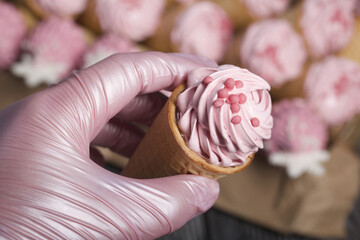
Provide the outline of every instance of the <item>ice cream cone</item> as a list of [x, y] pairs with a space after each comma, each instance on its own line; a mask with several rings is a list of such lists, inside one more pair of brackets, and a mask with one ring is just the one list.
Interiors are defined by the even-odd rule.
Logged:
[[215, 3], [222, 7], [227, 13], [231, 19], [233, 23], [236, 28], [243, 28], [250, 24], [251, 22], [255, 21], [255, 18], [251, 15], [249, 11], [242, 1], [236, 0], [213, 0], [211, 1]]
[[[285, 84], [296, 81], [297, 78], [301, 78], [307, 58], [305, 47], [301, 38], [288, 22], [282, 19], [266, 19], [252, 24], [244, 31], [240, 31], [235, 37], [228, 50], [225, 58], [225, 62], [243, 67], [267, 80], [273, 89], [281, 89], [280, 94], [282, 94], [282, 88]], [[293, 90], [298, 91], [298, 89]]]
[[124, 176], [143, 179], [150, 178], [155, 178], [181, 174], [192, 174], [199, 175], [214, 179], [217, 179], [226, 175], [241, 171], [249, 165], [255, 154], [249, 156], [245, 164], [232, 167], [221, 167], [209, 163], [202, 157], [190, 149], [183, 138], [178, 128], [176, 118], [176, 103], [178, 95], [185, 90], [186, 86], [184, 82], [176, 88], [173, 93], [144, 138], [132, 156], [128, 164], [122, 173]]
[[39, 23], [35, 27], [22, 42], [20, 59], [11, 66], [11, 72], [15, 75], [23, 78], [28, 87], [34, 87], [42, 83], [51, 84], [58, 82], [62, 78], [63, 78], [78, 66], [80, 60], [82, 55], [86, 50], [87, 44], [91, 37], [87, 35], [83, 28], [79, 26], [71, 20], [59, 18], [54, 16], [55, 17], [48, 18]]
[[358, 62], [360, 65], [360, 40], [359, 42], [360, 36], [360, 16], [359, 16], [355, 18], [354, 31], [351, 39], [349, 43], [337, 54], [338, 56], [353, 60], [354, 61]]
[[32, 30], [35, 26], [37, 22], [37, 19], [35, 17], [28, 9], [21, 5], [16, 5], [17, 9], [18, 8], [22, 15], [26, 24], [27, 28], [28, 31]]
[[84, 11], [79, 17], [78, 22], [82, 25], [92, 30], [94, 33], [99, 34], [102, 32], [98, 18], [96, 14], [96, 4], [95, 0], [88, 0], [88, 3]]
[[18, 4], [12, 4], [5, 2], [0, 2], [0, 54], [0, 69], [6, 69], [10, 67], [17, 59], [19, 55], [20, 51], [20, 47], [23, 40], [26, 36], [27, 32], [31, 29], [36, 22], [34, 18], [22, 5]]
[[39, 5], [36, 1], [30, 0], [24, 0], [25, 3], [28, 8], [38, 17], [42, 19], [46, 17], [47, 15], [47, 14]]
[[230, 19], [224, 10], [216, 4], [206, 1], [202, 1], [189, 5], [179, 5], [168, 12], [165, 16], [155, 35], [148, 41], [148, 44], [157, 50], [168, 52], [169, 51], [179, 52], [204, 56], [218, 62], [223, 59], [227, 46], [230, 42], [232, 35], [233, 27]]
[[42, 0], [18, 0], [16, 1], [23, 2], [38, 18], [43, 19], [50, 16], [55, 15], [59, 17], [68, 18], [72, 19], [77, 17], [84, 9], [86, 5], [86, 0], [72, 0], [62, 1]]
[[160, 23], [157, 28], [157, 29], [153, 35], [146, 41], [146, 45], [150, 46], [154, 50], [166, 52], [177, 51], [177, 49], [175, 45], [171, 43], [171, 31], [173, 28], [175, 24], [175, 22], [177, 18], [185, 8], [185, 5], [178, 5], [174, 7], [165, 12]]
[[286, 98], [292, 98], [296, 97], [303, 98], [305, 97], [304, 88], [304, 83], [306, 75], [312, 63], [313, 62], [309, 61], [304, 64], [304, 65], [303, 69], [300, 75], [300, 76], [295, 79], [294, 80], [285, 82], [284, 84], [278, 87], [272, 87], [270, 91], [271, 97], [275, 100], [280, 100]]
[[243, 41], [244, 31], [240, 31], [238, 32], [237, 32], [228, 46], [223, 60], [223, 64], [232, 64], [237, 66], [241, 66], [242, 65], [240, 59], [239, 52], [240, 54], [241, 42]]
[[303, 39], [309, 57], [313, 60], [318, 60], [328, 55], [340, 51], [349, 41], [353, 31], [353, 15], [351, 1], [344, 0], [344, 1], [339, 0], [330, 2], [324, 0], [316, 1], [307, 0], [305, 1], [300, 1], [290, 9], [283, 14], [282, 18], [288, 21]]

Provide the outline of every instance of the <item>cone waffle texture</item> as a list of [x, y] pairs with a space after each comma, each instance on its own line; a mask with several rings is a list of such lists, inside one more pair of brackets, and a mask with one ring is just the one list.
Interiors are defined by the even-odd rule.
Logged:
[[181, 174], [191, 174], [204, 176], [209, 178], [216, 179], [228, 174], [232, 174], [240, 171], [248, 166], [254, 157], [254, 154], [250, 155], [244, 165], [232, 167], [221, 167], [209, 163], [202, 157], [187, 147], [186, 143], [181, 134], [177, 126], [176, 117], [176, 103], [177, 97], [187, 86], [183, 83], [177, 87], [163, 108], [155, 121], [133, 155], [122, 173], [124, 176], [141, 179], [162, 177]]
[[356, 61], [359, 65], [360, 63], [360, 38], [360, 17], [356, 17], [355, 20], [354, 28], [352, 37], [350, 41], [338, 54], [340, 57], [344, 57], [351, 60]]
[[96, 12], [96, 1], [94, 0], [88, 0], [88, 3], [86, 8], [83, 13], [79, 16], [79, 23], [80, 23], [84, 26], [90, 29], [95, 33], [98, 34], [102, 32], [101, 28]]
[[251, 15], [249, 11], [246, 7], [242, 2], [243, 1], [225, 0], [212, 0], [212, 1], [220, 6], [226, 11], [228, 15], [231, 19], [236, 29], [237, 28], [242, 28], [246, 26], [255, 21], [255, 18]]
[[171, 38], [171, 33], [175, 25], [176, 20], [181, 13], [186, 9], [185, 5], [178, 5], [173, 8], [167, 11], [165, 15], [164, 15], [153, 36], [150, 37], [146, 42], [147, 45], [156, 50], [165, 52], [174, 51], [178, 51], [178, 49], [176, 45], [172, 43]]

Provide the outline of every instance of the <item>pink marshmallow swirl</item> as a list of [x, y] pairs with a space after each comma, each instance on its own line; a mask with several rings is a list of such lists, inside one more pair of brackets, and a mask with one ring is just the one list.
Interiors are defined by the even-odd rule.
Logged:
[[314, 63], [309, 70], [304, 85], [305, 93], [310, 103], [324, 120], [330, 125], [339, 125], [349, 120], [360, 111], [359, 99], [360, 93], [360, 66], [355, 62], [345, 59], [331, 56], [326, 58], [320, 62]]
[[178, 125], [188, 145], [188, 147], [209, 161], [209, 163], [225, 167], [240, 165], [244, 164], [248, 156], [256, 152], [259, 148], [263, 148], [263, 139], [269, 139], [271, 135], [271, 130], [273, 122], [271, 115], [271, 99], [268, 91], [270, 88], [266, 81], [244, 69], [230, 65], [224, 65], [217, 68], [202, 68], [195, 70], [189, 74], [186, 90], [178, 96], [177, 104], [178, 112]]
[[87, 0], [60, 0], [62, 1], [56, 0], [32, 0], [34, 1], [40, 6], [43, 11], [50, 15], [54, 15], [62, 17], [71, 16], [81, 13], [86, 8]]
[[288, 8], [290, 1], [291, 0], [270, 0], [272, 1], [266, 0], [237, 0], [243, 2], [253, 16], [257, 18], [264, 18], [279, 14], [283, 12]]
[[43, 82], [50, 84], [56, 82], [65, 76], [76, 67], [81, 59], [82, 55], [86, 49], [86, 41], [83, 30], [72, 21], [55, 17], [51, 17], [38, 24], [28, 38], [25, 39], [22, 44], [22, 50], [23, 50], [21, 62], [15, 64], [12, 69], [15, 74], [25, 78], [25, 82], [30, 86], [35, 86]]
[[140, 50], [134, 43], [127, 39], [119, 37], [110, 33], [104, 35], [95, 41], [92, 45], [86, 52], [83, 57], [83, 64], [85, 68], [96, 63], [116, 53], [125, 52], [136, 52]]
[[306, 0], [303, 4], [302, 13], [300, 21], [300, 26], [302, 29], [305, 40], [313, 57], [318, 58], [323, 57], [328, 54], [342, 49], [349, 41], [353, 33], [354, 19], [354, 11], [353, 13], [354, 4], [354, 0]]
[[266, 142], [266, 150], [271, 153], [278, 152], [290, 152], [294, 153], [298, 152], [312, 152], [326, 149], [326, 147], [328, 140], [327, 126], [316, 114], [306, 101], [303, 99], [298, 98], [290, 100], [285, 99], [273, 105], [272, 115], [274, 120], [274, 125], [272, 131], [272, 138]]
[[296, 78], [301, 73], [306, 57], [306, 51], [301, 38], [285, 20], [264, 20], [255, 23], [250, 26], [245, 33], [240, 48], [240, 56], [243, 66], [266, 80], [273, 86], [279, 86], [285, 82]]
[[9, 67], [16, 59], [18, 55], [21, 41], [25, 36], [27, 30], [25, 21], [23, 17], [19, 11], [12, 5], [4, 2], [0, 2], [0, 69], [4, 69]]
[[223, 57], [227, 47], [231, 39], [233, 29], [232, 24], [230, 19], [222, 8], [215, 4], [210, 2], [199, 2], [190, 6], [180, 14], [171, 33], [171, 40], [177, 47], [180, 52], [205, 56], [216, 61], [220, 61]]
[[152, 35], [155, 31], [160, 21], [165, 5], [165, 0], [97, 0], [96, 10], [101, 27], [104, 31], [113, 33], [130, 39], [136, 41], [140, 41]]

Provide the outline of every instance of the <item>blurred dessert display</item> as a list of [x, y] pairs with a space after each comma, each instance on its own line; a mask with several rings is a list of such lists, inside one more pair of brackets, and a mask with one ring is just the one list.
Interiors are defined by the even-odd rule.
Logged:
[[[359, 192], [359, 160], [354, 148], [360, 144], [360, 0], [160, 0], [2, 0], [0, 4], [0, 108], [62, 80], [73, 71], [88, 67], [115, 53], [146, 51], [178, 52], [205, 56], [222, 65], [232, 64], [246, 69], [264, 79], [271, 86], [272, 112], [274, 127], [271, 138], [265, 142], [265, 148], [256, 155], [250, 168], [220, 181], [221, 191], [216, 208], [279, 233], [300, 235], [311, 238], [346, 238], [345, 222]], [[107, 161], [122, 167], [127, 160], [107, 149], [99, 148]]]

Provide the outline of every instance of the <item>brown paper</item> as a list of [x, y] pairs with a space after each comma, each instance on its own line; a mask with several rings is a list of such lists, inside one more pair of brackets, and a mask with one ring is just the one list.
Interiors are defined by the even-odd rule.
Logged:
[[346, 219], [353, 205], [359, 189], [359, 160], [346, 144], [338, 143], [330, 151], [331, 157], [325, 164], [326, 174], [321, 177], [314, 176], [307, 174], [303, 175], [297, 179], [290, 179], [284, 169], [269, 165], [266, 159], [262, 158], [257, 154], [252, 164], [242, 172], [220, 179], [220, 196], [215, 206], [219, 209], [270, 229], [287, 234], [297, 234], [315, 237], [329, 237], [340, 238], [345, 236], [345, 225]]

